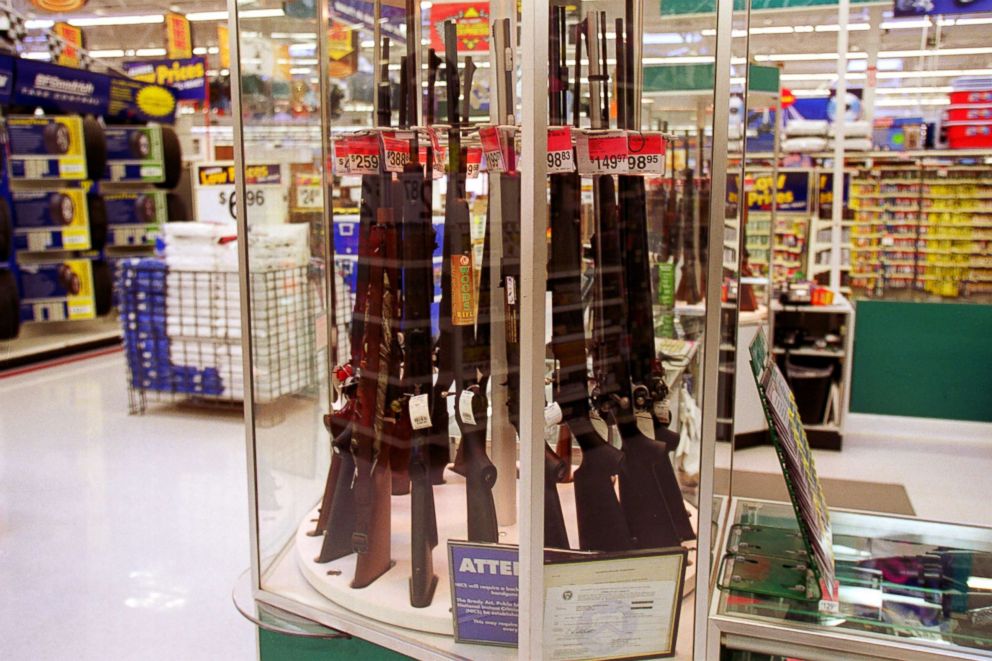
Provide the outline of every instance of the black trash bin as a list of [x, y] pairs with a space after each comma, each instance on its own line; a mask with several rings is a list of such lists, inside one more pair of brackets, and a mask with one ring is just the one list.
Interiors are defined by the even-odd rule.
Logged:
[[793, 391], [802, 423], [809, 425], [823, 424], [825, 411], [829, 397], [833, 373], [837, 363], [830, 358], [788, 354], [786, 358], [786, 377]]

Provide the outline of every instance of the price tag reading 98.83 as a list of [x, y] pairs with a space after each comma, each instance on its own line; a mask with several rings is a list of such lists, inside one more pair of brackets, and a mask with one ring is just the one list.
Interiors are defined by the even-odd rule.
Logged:
[[351, 174], [362, 175], [368, 174], [372, 175], [379, 174], [380, 155], [379, 150], [379, 141], [376, 135], [368, 135], [366, 136], [356, 136], [349, 141], [349, 169]]
[[547, 174], [566, 173], [575, 171], [575, 162], [571, 139], [571, 127], [567, 126], [549, 127], [547, 135]]
[[627, 136], [625, 131], [619, 130], [578, 133], [576, 139], [577, 165], [580, 174], [587, 175], [600, 175], [627, 174]]
[[482, 148], [486, 162], [486, 166], [489, 173], [500, 173], [506, 171], [506, 164], [503, 152], [502, 143], [502, 139], [498, 127], [494, 126], [486, 126], [479, 129], [480, 137], [482, 144]]
[[658, 175], [663, 175], [665, 170], [665, 142], [660, 132], [629, 132], [628, 137], [628, 148], [627, 165], [629, 174]]
[[393, 137], [382, 134], [381, 138], [385, 163], [385, 168], [386, 172], [401, 173], [405, 165], [410, 162], [410, 142], [406, 139], [399, 137]]
[[467, 179], [474, 179], [479, 176], [482, 156], [482, 150], [477, 147], [470, 147], [467, 149], [466, 162]]

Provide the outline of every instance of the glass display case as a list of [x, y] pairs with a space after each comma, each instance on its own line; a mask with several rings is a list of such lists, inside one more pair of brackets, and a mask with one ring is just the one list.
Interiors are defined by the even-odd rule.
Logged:
[[[717, 427], [717, 397], [732, 400], [733, 381], [717, 381], [721, 342], [733, 342], [737, 305], [720, 250], [725, 217], [731, 9], [690, 18], [707, 37], [693, 47], [712, 64], [706, 77], [667, 60], [682, 18], [660, 14], [657, 3], [405, 3], [377, 3], [284, 3], [248, 9], [232, 2], [235, 160], [242, 302], [252, 520], [252, 594], [257, 601], [414, 657], [610, 658], [643, 655], [689, 656], [704, 640], [710, 568], [724, 500], [701, 495], [711, 475], [714, 438], [732, 435], [732, 414]], [[312, 302], [311, 343], [293, 348], [314, 378], [294, 395], [270, 398], [254, 386], [280, 363], [276, 352], [295, 335], [259, 322], [251, 297], [256, 275], [281, 266], [286, 254], [305, 254], [307, 267], [282, 292]], [[673, 92], [671, 79], [693, 84], [690, 103], [654, 95]], [[278, 200], [259, 187], [283, 184]]]
[[[735, 571], [734, 562], [749, 563], [748, 554], [776, 546], [774, 555], [791, 560], [794, 568], [805, 555], [802, 544], [789, 545], [799, 537], [794, 511], [789, 504], [748, 498], [732, 498], [723, 551], [726, 555], [717, 582], [722, 586], [711, 604], [711, 623], [716, 633], [709, 639], [714, 652], [721, 646], [738, 651], [813, 659], [862, 658], [897, 659], [992, 658], [992, 625], [988, 616], [992, 602], [992, 529], [878, 514], [836, 510], [830, 511], [840, 602], [835, 612], [825, 613], [816, 603], [796, 597], [795, 585], [782, 574], [767, 573], [764, 586], [734, 587], [744, 585], [742, 572]], [[793, 596], [773, 596], [774, 591], [792, 592]]]

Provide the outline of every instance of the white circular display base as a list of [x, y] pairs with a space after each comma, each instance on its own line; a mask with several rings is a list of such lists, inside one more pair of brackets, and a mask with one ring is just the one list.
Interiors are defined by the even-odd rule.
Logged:
[[[317, 507], [306, 517], [297, 530], [295, 543], [298, 563], [305, 578], [320, 593], [338, 605], [365, 617], [397, 626], [436, 634], [453, 635], [447, 540], [466, 540], [466, 507], [464, 478], [448, 470], [444, 474], [447, 483], [433, 487], [439, 542], [433, 553], [433, 568], [438, 580], [432, 603], [426, 608], [415, 608], [410, 605], [408, 581], [411, 573], [410, 535], [411, 521], [410, 495], [391, 497], [391, 553], [394, 565], [370, 585], [360, 589], [351, 588], [350, 583], [354, 575], [357, 557], [354, 553], [322, 565], [315, 562], [323, 542], [323, 536], [308, 536], [314, 527], [318, 512]], [[572, 483], [557, 485], [570, 541], [574, 546], [578, 540]], [[518, 543], [518, 529], [516, 524], [499, 528], [500, 543], [513, 544]], [[693, 588], [695, 572], [694, 557], [690, 550], [689, 560], [693, 563], [687, 566], [684, 591], [687, 595]], [[696, 509], [687, 503], [687, 509], [696, 530]], [[692, 549], [695, 542], [685, 544]]]

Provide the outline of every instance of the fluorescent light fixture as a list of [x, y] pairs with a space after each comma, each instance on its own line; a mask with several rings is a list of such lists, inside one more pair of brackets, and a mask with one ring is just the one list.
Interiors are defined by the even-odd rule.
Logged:
[[922, 19], [914, 19], [899, 21], [883, 21], [880, 25], [881, 29], [885, 30], [902, 29], [920, 29], [929, 28], [931, 24], [930, 20], [927, 17]]
[[[828, 81], [833, 81], [837, 77], [836, 73], [802, 73], [798, 74], [781, 74], [780, 79], [784, 81], [803, 81], [807, 80]], [[846, 76], [847, 80], [864, 80], [866, 75], [862, 73], [851, 73]]]
[[794, 96], [801, 98], [816, 98], [829, 97], [832, 92], [830, 89], [793, 89], [790, 90]]
[[30, 30], [41, 29], [48, 29], [54, 26], [54, 21], [45, 19], [30, 19], [25, 21], [25, 28]]
[[[818, 25], [814, 26], [815, 32], [838, 32], [841, 27], [837, 24], [825, 24], [823, 25]], [[867, 23], [852, 23], [847, 26], [848, 32], [861, 31], [868, 31], [871, 26]]]
[[[228, 12], [226, 11], [217, 11], [195, 12], [186, 14], [186, 19], [192, 22], [226, 20], [228, 17]], [[244, 12], [240, 12], [239, 16], [244, 16]]]
[[913, 94], [924, 94], [949, 93], [955, 89], [950, 86], [925, 86], [921, 87], [906, 87], [876, 88], [876, 95], [882, 95]]
[[[992, 54], [992, 47], [974, 47], [968, 48], [921, 49], [890, 51], [881, 51], [877, 54], [880, 59], [891, 59], [934, 56], [949, 57]], [[777, 54], [765, 54], [753, 55], [756, 62], [777, 62], [832, 61], [838, 59], [837, 53], [779, 53]], [[855, 51], [848, 53], [848, 60], [867, 60], [867, 53]]]
[[879, 52], [879, 57], [916, 57], [939, 56], [945, 57], [992, 54], [992, 48], [986, 47], [978, 47], [974, 48], [953, 48], [927, 49], [921, 49], [897, 51], [885, 51]]
[[315, 53], [316, 48], [316, 44], [312, 42], [308, 43], [298, 43], [290, 44], [288, 48], [290, 55], [294, 57], [311, 56]]
[[659, 57], [653, 57], [643, 58], [644, 65], [659, 64], [707, 64], [715, 62], [714, 56], [699, 55], [701, 56], [681, 56]]
[[801, 26], [794, 26], [794, 33], [811, 33], [815, 31], [814, 26], [808, 25]]
[[96, 50], [88, 51], [89, 55], [95, 58], [119, 58], [124, 57], [125, 53], [123, 49], [111, 49], [109, 50]]
[[754, 27], [750, 28], [750, 33], [754, 35], [771, 34], [790, 34], [794, 32], [794, 28], [791, 26], [766, 26], [762, 27]]
[[194, 47], [192, 51], [194, 55], [202, 55], [207, 54], [207, 50], [206, 47]]
[[699, 40], [692, 35], [684, 35], [676, 33], [649, 33], [644, 35], [642, 42], [645, 45], [674, 45]]
[[305, 39], [314, 40], [318, 37], [316, 33], [306, 32], [275, 32], [270, 35], [272, 39], [276, 39], [304, 40]]
[[[361, 41], [360, 43], [360, 47], [362, 48], [371, 49], [369, 48], [374, 48], [375, 44], [375, 42], [371, 40], [367, 40], [365, 41]], [[430, 42], [425, 42], [428, 43]]]
[[164, 56], [168, 53], [165, 48], [148, 48], [144, 49], [136, 49], [135, 55], [139, 57], [157, 57]]
[[967, 586], [973, 590], [984, 590], [982, 591], [992, 590], [992, 579], [986, 577], [972, 576], [967, 579]]
[[296, 65], [318, 65], [319, 60], [315, 58], [300, 58], [298, 59], [294, 59], [292, 63]]
[[953, 25], [959, 26], [992, 24], [992, 17], [966, 17], [968, 18], [947, 19], [941, 20], [941, 25], [947, 25], [951, 24], [950, 21], [953, 21]]
[[[759, 62], [815, 61], [831, 61], [839, 59], [837, 53], [786, 53], [782, 54], [755, 55], [754, 59]], [[867, 54], [862, 52], [851, 52], [847, 54], [849, 60], [867, 59]]]
[[46, 61], [51, 59], [51, 54], [46, 51], [35, 51], [31, 52], [22, 53], [21, 57], [28, 59], [35, 60], [41, 60]]
[[926, 98], [904, 99], [887, 98], [883, 99], [877, 99], [875, 105], [879, 107], [934, 106], [945, 106], [950, 104], [950, 100], [946, 97], [942, 98]]
[[877, 77], [881, 79], [917, 78], [946, 77], [973, 76], [985, 76], [992, 75], [992, 69], [967, 69], [965, 70], [941, 70], [919, 71], [885, 72], [878, 72]]
[[152, 14], [148, 15], [115, 16], [76, 18], [66, 21], [71, 25], [77, 27], [108, 26], [122, 26], [144, 24], [155, 24], [164, 22], [164, 16], [161, 14]]
[[293, 75], [309, 75], [313, 70], [309, 67], [295, 67], [290, 69], [290, 73]]
[[272, 9], [259, 9], [239, 11], [238, 14], [240, 18], [268, 18], [281, 17], [285, 15], [283, 8], [274, 8]]

